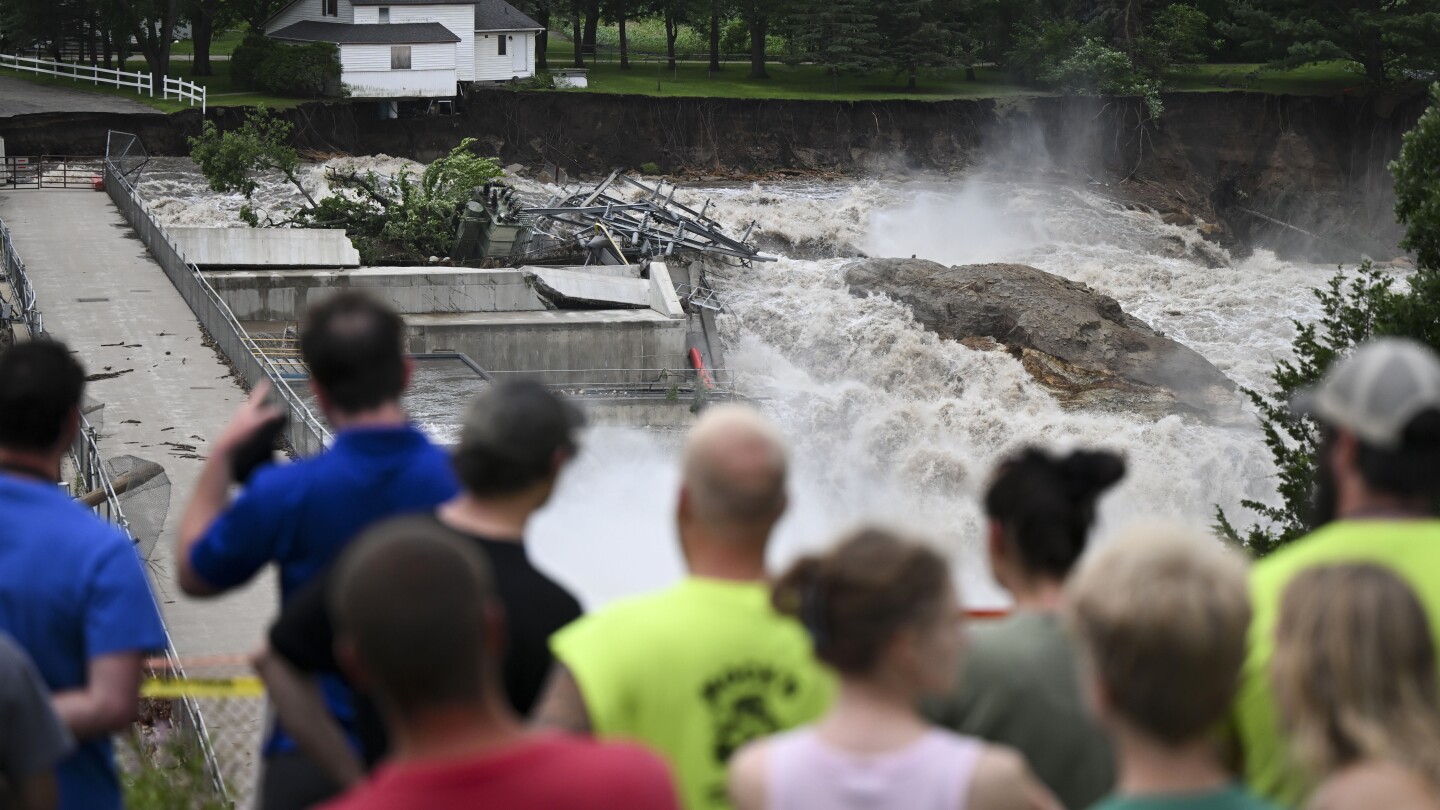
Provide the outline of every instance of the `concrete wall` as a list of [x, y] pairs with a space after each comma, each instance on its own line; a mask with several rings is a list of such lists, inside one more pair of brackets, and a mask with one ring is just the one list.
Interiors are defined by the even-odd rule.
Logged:
[[360, 288], [393, 305], [403, 314], [545, 310], [545, 306], [529, 284], [524, 273], [517, 270], [479, 270], [466, 268], [386, 267], [342, 271], [208, 271], [205, 276], [241, 321], [299, 321], [309, 305], [337, 289]]
[[[685, 368], [686, 321], [668, 318], [648, 310], [563, 310], [539, 312], [486, 313], [467, 315], [416, 315], [407, 317], [410, 352], [457, 351], [468, 355], [482, 367], [495, 371], [637, 370], [632, 374], [610, 371], [595, 374], [597, 382], [641, 382], [655, 377], [640, 370]], [[571, 383], [583, 380], [584, 375], [571, 373], [553, 377], [551, 381]]]
[[169, 232], [176, 242], [182, 255], [190, 262], [202, 268], [211, 267], [321, 267], [327, 268], [358, 267], [360, 256], [342, 229], [324, 229], [171, 227]]

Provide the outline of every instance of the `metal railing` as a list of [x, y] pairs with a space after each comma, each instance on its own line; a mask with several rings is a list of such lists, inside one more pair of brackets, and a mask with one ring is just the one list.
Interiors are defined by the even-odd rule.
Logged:
[[8, 68], [19, 71], [70, 79], [78, 81], [88, 80], [95, 85], [103, 84], [119, 87], [134, 87], [137, 94], [153, 96], [154, 83], [152, 74], [126, 71], [76, 63], [70, 63], [4, 54], [0, 54], [0, 68]]
[[[98, 446], [96, 431], [82, 413], [80, 429], [71, 450], [80, 485], [88, 491], [103, 490], [106, 499], [95, 507], [95, 511], [105, 517], [134, 540], [120, 501], [104, 463], [104, 458]], [[209, 779], [223, 805], [229, 807], [231, 803], [219, 763], [211, 742], [209, 731], [198, 706], [193, 698], [186, 697], [172, 700], [171, 718], [180, 733], [192, 734], [200, 747]], [[184, 670], [175, 652], [175, 647], [167, 625], [165, 626], [166, 644], [164, 655], [167, 670], [163, 673], [152, 670], [149, 674], [153, 676], [163, 674], [168, 677], [184, 678]], [[160, 612], [158, 602], [155, 609]]]
[[58, 188], [78, 189], [91, 188], [101, 175], [100, 161], [92, 157], [88, 158], [63, 156], [28, 157], [24, 156], [9, 156], [0, 158], [0, 188], [29, 189]]
[[198, 319], [199, 323], [234, 370], [252, 387], [269, 380], [291, 414], [285, 434], [294, 452], [302, 457], [323, 451], [331, 435], [288, 384], [285, 374], [267, 359], [197, 267], [185, 259], [178, 246], [139, 197], [133, 186], [107, 155], [105, 162], [105, 187], [111, 198]]
[[205, 86], [177, 78], [165, 76], [162, 83], [162, 98], [168, 99], [172, 94], [181, 99], [190, 101], [192, 108], [197, 100], [202, 108], [202, 115], [206, 110], [207, 90]]
[[36, 294], [25, 272], [25, 267], [16, 250], [10, 232], [0, 219], [0, 271], [17, 301], [0, 296], [0, 325], [18, 322], [24, 324], [31, 339], [44, 334], [43, 319], [38, 307]]

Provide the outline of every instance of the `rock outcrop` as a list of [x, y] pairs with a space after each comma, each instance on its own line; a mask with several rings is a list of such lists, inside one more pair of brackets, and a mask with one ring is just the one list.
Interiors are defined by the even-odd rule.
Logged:
[[1234, 383], [1202, 356], [1123, 311], [1117, 301], [1082, 285], [1025, 265], [995, 264], [949, 267], [923, 260], [878, 259], [857, 261], [846, 268], [846, 279], [853, 295], [884, 294], [910, 306], [917, 321], [941, 337], [981, 349], [1002, 347], [1021, 361], [1028, 372], [1068, 404], [1111, 407], [1155, 413], [1183, 411], [1208, 414], [1233, 403]]

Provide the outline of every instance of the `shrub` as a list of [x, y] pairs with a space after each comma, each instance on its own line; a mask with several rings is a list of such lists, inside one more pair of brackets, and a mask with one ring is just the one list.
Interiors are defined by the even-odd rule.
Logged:
[[338, 84], [341, 74], [338, 47], [332, 43], [317, 42], [301, 45], [283, 44], [275, 47], [259, 65], [256, 74], [256, 84], [262, 89], [275, 94], [309, 97], [318, 97], [326, 94], [327, 88]]
[[275, 48], [279, 47], [279, 43], [260, 32], [250, 31], [231, 55], [231, 77], [236, 86], [258, 89], [257, 72], [260, 66]]

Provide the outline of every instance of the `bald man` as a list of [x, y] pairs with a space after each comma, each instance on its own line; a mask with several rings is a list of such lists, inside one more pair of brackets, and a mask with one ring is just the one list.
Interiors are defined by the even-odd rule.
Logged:
[[771, 533], [786, 509], [787, 452], [779, 432], [751, 407], [728, 405], [708, 409], [686, 441], [676, 525], [689, 576], [668, 590], [615, 603], [564, 628], [550, 640], [558, 667], [536, 715], [537, 722], [584, 733], [642, 741], [666, 758], [674, 769], [684, 805], [691, 810], [730, 807], [724, 780], [729, 757], [747, 741], [812, 721], [826, 710], [834, 692], [831, 677], [814, 661], [810, 640], [798, 624], [772, 610], [764, 560]]

